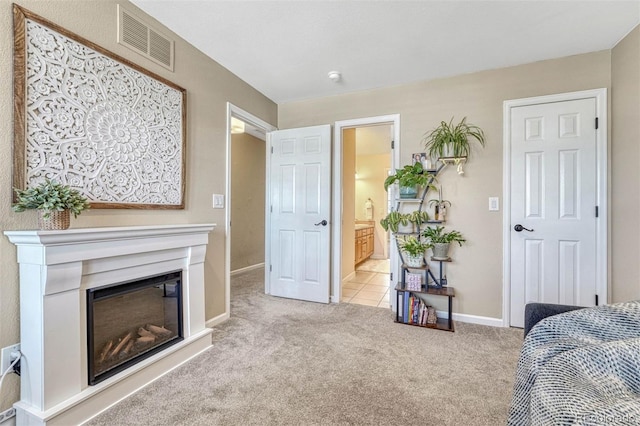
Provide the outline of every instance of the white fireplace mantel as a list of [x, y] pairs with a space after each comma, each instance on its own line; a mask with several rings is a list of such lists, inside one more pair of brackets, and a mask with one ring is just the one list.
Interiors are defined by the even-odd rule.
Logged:
[[[5, 235], [17, 246], [17, 256], [20, 269], [20, 294], [21, 366], [21, 400], [16, 404], [18, 425], [80, 424], [211, 346], [211, 330], [205, 327], [204, 296], [204, 261], [209, 233], [215, 228], [215, 224], [190, 224], [185, 225], [85, 228], [56, 231], [6, 231]], [[183, 332], [184, 340], [93, 386], [88, 386], [86, 322], [86, 290], [107, 285], [141, 278], [182, 269]]]

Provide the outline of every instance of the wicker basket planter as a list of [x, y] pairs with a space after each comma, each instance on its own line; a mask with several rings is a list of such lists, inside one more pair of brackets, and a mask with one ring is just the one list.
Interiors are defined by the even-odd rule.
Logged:
[[70, 224], [70, 214], [73, 213], [75, 218], [83, 211], [90, 208], [90, 204], [87, 199], [77, 190], [48, 179], [46, 179], [37, 186], [25, 189], [14, 189], [16, 202], [12, 206], [12, 210], [19, 213], [28, 210], [38, 210], [38, 225], [40, 230], [64, 230], [69, 228]]
[[54, 211], [50, 211], [49, 217], [45, 218], [44, 216], [47, 212], [43, 210], [38, 210], [38, 225], [41, 230], [64, 230], [70, 227], [70, 210]]

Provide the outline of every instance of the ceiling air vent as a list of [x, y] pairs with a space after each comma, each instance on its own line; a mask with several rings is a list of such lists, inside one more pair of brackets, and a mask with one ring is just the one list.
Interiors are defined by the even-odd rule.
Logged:
[[118, 4], [118, 43], [123, 45], [137, 52], [151, 60], [173, 71], [174, 67], [174, 41], [170, 39], [135, 15]]

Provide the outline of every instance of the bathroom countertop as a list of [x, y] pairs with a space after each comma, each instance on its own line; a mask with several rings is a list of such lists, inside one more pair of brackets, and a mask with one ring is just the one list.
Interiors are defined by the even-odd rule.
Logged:
[[355, 224], [355, 230], [360, 230], [369, 228], [373, 228], [373, 225], [369, 224]]

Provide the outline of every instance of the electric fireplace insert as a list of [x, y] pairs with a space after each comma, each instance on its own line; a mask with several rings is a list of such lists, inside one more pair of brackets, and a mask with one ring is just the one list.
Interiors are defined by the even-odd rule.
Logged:
[[175, 271], [154, 276], [87, 290], [88, 381], [90, 385], [96, 384], [182, 340], [183, 340], [182, 313], [182, 298], [181, 271]]

